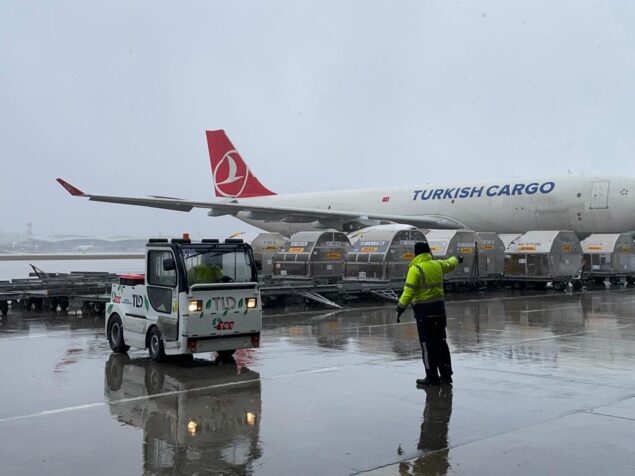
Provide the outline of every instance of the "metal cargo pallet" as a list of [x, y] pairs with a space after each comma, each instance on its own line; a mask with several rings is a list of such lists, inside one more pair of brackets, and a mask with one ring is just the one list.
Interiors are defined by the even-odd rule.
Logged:
[[8, 313], [10, 302], [12, 308], [20, 308], [24, 310], [37, 310], [44, 309], [55, 310], [59, 309], [63, 311], [69, 308], [71, 301], [85, 295], [98, 295], [102, 296], [110, 293], [111, 285], [119, 280], [118, 275], [112, 273], [100, 272], [46, 273], [32, 265], [34, 271], [29, 278], [0, 282], [0, 314], [4, 315]]
[[402, 289], [404, 283], [393, 281], [387, 281], [373, 282], [353, 280], [346, 280], [331, 284], [319, 284], [308, 281], [299, 282], [293, 281], [277, 281], [263, 284], [260, 289], [264, 301], [269, 304], [276, 303], [288, 297], [296, 297], [301, 298], [308, 302], [314, 302], [338, 309], [343, 307], [334, 300], [344, 300], [361, 295], [371, 295], [386, 300], [395, 301], [399, 298], [397, 292]]

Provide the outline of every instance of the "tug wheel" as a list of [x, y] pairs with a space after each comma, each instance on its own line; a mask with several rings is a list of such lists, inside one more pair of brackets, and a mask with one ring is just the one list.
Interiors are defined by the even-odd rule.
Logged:
[[109, 323], [107, 336], [111, 348], [113, 352], [122, 353], [126, 352], [129, 348], [129, 346], [125, 344], [123, 326], [121, 319], [118, 314], [113, 314], [111, 318]]
[[150, 332], [148, 338], [148, 348], [150, 357], [152, 361], [159, 362], [165, 360], [166, 354], [165, 356], [164, 344], [162, 338], [161, 333], [157, 327], [153, 327]]

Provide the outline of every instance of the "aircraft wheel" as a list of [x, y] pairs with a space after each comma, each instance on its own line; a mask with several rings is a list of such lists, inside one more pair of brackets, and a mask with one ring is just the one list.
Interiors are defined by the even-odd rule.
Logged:
[[0, 301], [0, 313], [2, 316], [6, 316], [8, 313], [8, 301]]

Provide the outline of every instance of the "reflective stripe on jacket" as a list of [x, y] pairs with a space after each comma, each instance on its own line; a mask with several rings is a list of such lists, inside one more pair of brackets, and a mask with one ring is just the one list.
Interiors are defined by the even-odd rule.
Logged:
[[399, 307], [406, 308], [410, 303], [415, 304], [423, 302], [432, 302], [444, 299], [443, 280], [444, 274], [453, 270], [458, 265], [458, 260], [455, 256], [445, 260], [433, 260], [431, 254], [424, 253], [417, 256], [410, 262], [407, 276], [403, 291], [399, 301]]

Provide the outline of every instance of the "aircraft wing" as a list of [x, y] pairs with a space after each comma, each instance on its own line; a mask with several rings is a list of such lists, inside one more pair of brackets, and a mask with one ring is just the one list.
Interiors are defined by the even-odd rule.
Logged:
[[352, 211], [326, 209], [260, 205], [234, 199], [226, 202], [200, 202], [168, 197], [127, 197], [87, 194], [60, 178], [56, 180], [73, 196], [84, 197], [94, 201], [142, 206], [188, 212], [195, 208], [208, 209], [208, 216], [219, 216], [230, 215], [252, 220], [275, 221], [287, 223], [313, 223], [317, 227], [341, 229], [345, 223], [358, 223], [365, 226], [371, 225], [392, 223], [407, 224], [423, 228], [450, 229], [462, 229], [466, 226], [457, 220], [447, 216], [437, 215], [398, 215], [371, 213], [363, 213]]

